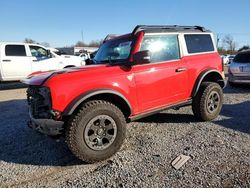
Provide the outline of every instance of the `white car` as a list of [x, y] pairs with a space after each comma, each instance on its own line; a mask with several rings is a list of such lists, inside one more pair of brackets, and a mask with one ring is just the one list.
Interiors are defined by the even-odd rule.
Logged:
[[221, 57], [223, 60], [223, 64], [226, 65], [230, 64], [233, 60], [235, 56], [236, 55], [222, 55]]
[[60, 56], [53, 52], [49, 50], [45, 47], [37, 44], [22, 43], [4, 42], [0, 42], [0, 81], [14, 81], [21, 80], [25, 78], [32, 73], [41, 71], [56, 70], [65, 68], [69, 67], [80, 66], [85, 65], [85, 62], [79, 57]]
[[233, 86], [236, 84], [250, 84], [250, 50], [246, 50], [246, 51], [239, 52], [232, 61], [230, 65], [229, 66], [228, 72], [229, 74], [228, 81], [231, 86]]
[[52, 57], [59, 58], [63, 58], [63, 61], [67, 64], [72, 64], [74, 62], [80, 62], [81, 66], [84, 66], [85, 64], [85, 60], [84, 60], [80, 57], [78, 56], [65, 54], [58, 50], [59, 49], [53, 48], [47, 48], [47, 50], [49, 50], [52, 56]]

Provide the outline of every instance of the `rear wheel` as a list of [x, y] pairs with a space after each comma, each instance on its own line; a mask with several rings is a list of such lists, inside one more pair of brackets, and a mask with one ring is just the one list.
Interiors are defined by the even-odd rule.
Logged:
[[80, 109], [71, 119], [68, 123], [66, 133], [66, 141], [70, 150], [71, 150], [73, 154], [83, 161], [91, 163], [93, 162], [105, 160], [117, 152], [120, 148], [125, 138], [126, 130], [126, 122], [123, 113], [114, 105], [108, 102], [100, 100], [93, 100], [95, 101], [90, 101], [84, 104]]
[[198, 92], [194, 98], [193, 97], [192, 109], [195, 116], [199, 119], [203, 121], [209, 121], [215, 119], [219, 114], [221, 110], [223, 102], [223, 93], [222, 89], [219, 84], [211, 82], [206, 82], [202, 83]]

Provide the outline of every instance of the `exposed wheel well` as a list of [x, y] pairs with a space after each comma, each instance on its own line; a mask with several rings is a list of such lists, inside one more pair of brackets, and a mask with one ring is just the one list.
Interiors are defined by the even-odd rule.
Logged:
[[221, 87], [222, 88], [226, 87], [225, 86], [225, 83], [223, 78], [219, 72], [215, 71], [208, 71], [204, 73], [199, 76], [196, 82], [192, 92], [192, 96], [195, 96], [197, 93], [199, 89], [202, 82], [214, 82], [218, 83]]
[[[109, 102], [115, 105], [121, 110], [125, 117], [126, 118], [128, 118], [132, 112], [131, 108], [128, 102], [124, 99], [118, 95], [117, 95], [113, 93], [101, 93], [89, 97], [80, 102], [74, 110], [73, 113], [77, 112], [80, 107], [85, 103], [92, 100], [104, 100]], [[67, 112], [65, 115], [69, 115], [71, 114]]]
[[219, 84], [222, 88], [224, 87], [224, 83], [223, 79], [220, 74], [215, 72], [210, 72], [212, 73], [208, 73], [203, 79], [202, 82], [206, 82], [210, 81], [211, 82], [215, 82]]
[[123, 113], [126, 118], [130, 116], [131, 112], [131, 110], [129, 106], [125, 100], [120, 97], [114, 94], [109, 93], [105, 94], [107, 93], [103, 94], [101, 94], [95, 95], [87, 99], [88, 101], [91, 100], [104, 100], [109, 102], [117, 106]]

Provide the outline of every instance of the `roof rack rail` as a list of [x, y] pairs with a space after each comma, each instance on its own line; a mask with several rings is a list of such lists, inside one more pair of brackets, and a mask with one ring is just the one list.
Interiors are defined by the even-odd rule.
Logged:
[[198, 30], [204, 32], [208, 31], [207, 29], [201, 26], [189, 26], [173, 25], [167, 25], [163, 26], [157, 25], [137, 25], [134, 29], [132, 33], [135, 34], [140, 31], [147, 30], [163, 30], [176, 31], [180, 31], [191, 30], [196, 31]]

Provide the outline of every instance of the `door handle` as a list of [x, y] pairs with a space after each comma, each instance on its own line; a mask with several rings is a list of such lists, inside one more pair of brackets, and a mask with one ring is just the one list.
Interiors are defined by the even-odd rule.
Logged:
[[34, 62], [38, 62], [38, 60], [31, 60]]
[[179, 68], [174, 71], [176, 72], [182, 72], [187, 70], [187, 68]]
[[7, 59], [5, 59], [1, 61], [5, 62], [11, 62], [11, 60]]

